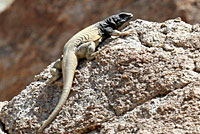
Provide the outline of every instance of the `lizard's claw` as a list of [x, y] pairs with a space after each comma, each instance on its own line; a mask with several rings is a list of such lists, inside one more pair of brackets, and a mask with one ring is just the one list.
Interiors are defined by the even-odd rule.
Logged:
[[108, 45], [106, 46], [105, 46], [99, 50], [92, 54], [95, 56], [99, 55], [102, 51], [109, 47]]
[[130, 31], [120, 32], [122, 33], [118, 36], [124, 37], [122, 36], [127, 36], [133, 34], [135, 32], [132, 30]]

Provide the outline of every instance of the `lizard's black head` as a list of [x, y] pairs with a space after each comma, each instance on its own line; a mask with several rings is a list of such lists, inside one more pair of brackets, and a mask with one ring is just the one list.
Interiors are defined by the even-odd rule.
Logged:
[[117, 29], [123, 25], [124, 23], [129, 21], [133, 16], [133, 14], [129, 13], [121, 12], [121, 13], [114, 15], [111, 16], [102, 21], [101, 20], [98, 24], [99, 29], [100, 28], [103, 33], [103, 35], [107, 36], [111, 35], [109, 34], [112, 33], [113, 30]]
[[130, 20], [133, 16], [133, 14], [129, 13], [121, 12], [121, 13], [114, 15], [111, 16], [104, 21], [110, 25], [110, 27], [112, 27], [114, 29], [116, 29], [120, 27], [126, 22]]

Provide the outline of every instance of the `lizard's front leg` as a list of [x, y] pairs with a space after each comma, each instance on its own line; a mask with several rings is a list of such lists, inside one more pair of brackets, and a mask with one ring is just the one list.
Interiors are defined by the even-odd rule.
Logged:
[[126, 36], [134, 33], [134, 31], [129, 31], [121, 32], [117, 30], [113, 30], [111, 34], [111, 36]]

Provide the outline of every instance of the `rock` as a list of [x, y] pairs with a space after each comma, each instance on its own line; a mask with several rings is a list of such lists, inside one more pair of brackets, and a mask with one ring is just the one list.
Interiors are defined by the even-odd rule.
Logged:
[[[89, 25], [121, 11], [132, 12], [136, 18], [162, 22], [170, 18], [175, 18], [180, 16], [184, 21], [191, 23], [200, 23], [199, 14], [199, 0], [162, 0], [162, 2], [159, 0], [139, 0], [135, 1], [129, 0], [125, 0], [116, 2], [115, 0], [98, 0], [94, 1], [90, 0], [74, 1], [51, 1], [47, 0], [43, 1], [39, 0], [24, 2], [24, 0], [16, 0], [5, 10], [0, 15], [0, 69], [1, 70], [0, 77], [0, 101], [9, 100], [20, 92], [29, 83], [33, 80], [33, 76], [41, 71], [50, 63], [60, 57], [65, 43], [74, 33]], [[169, 44], [163, 44], [164, 49], [171, 51], [174, 47]], [[151, 47], [151, 39], [147, 40], [144, 39], [145, 45]], [[162, 28], [164, 34], [166, 33], [168, 29]], [[177, 40], [173, 40], [175, 44]]]
[[[4, 124], [0, 121], [0, 134], [6, 134], [7, 132], [5, 129], [5, 128]], [[2, 108], [2, 107], [8, 103], [7, 101], [3, 102], [0, 102], [0, 112]]]
[[[200, 133], [199, 124], [200, 120], [199, 111], [200, 87], [200, 73], [195, 70], [196, 64], [200, 56], [199, 49], [200, 51], [200, 26], [187, 24], [179, 19], [174, 19], [159, 23], [140, 20], [135, 20], [122, 30], [134, 30], [133, 34], [124, 38], [113, 37], [106, 40], [100, 47], [106, 47], [93, 61], [81, 60], [77, 69], [70, 95], [66, 103], [56, 117], [44, 131], [45, 134], [80, 133], [107, 133], [111, 134], [122, 133], [136, 133], [140, 134], [145, 133], [149, 134], [160, 133]], [[0, 113], [0, 120], [4, 123], [6, 130], [13, 134], [24, 133], [35, 134], [37, 130], [51, 113], [57, 104], [62, 91], [62, 78], [55, 82], [50, 84], [45, 82], [51, 77], [49, 72], [53, 65], [53, 63], [42, 72], [36, 76], [37, 79], [28, 85], [20, 94], [16, 96], [3, 107]], [[170, 45], [171, 49], [166, 49], [164, 45]]]

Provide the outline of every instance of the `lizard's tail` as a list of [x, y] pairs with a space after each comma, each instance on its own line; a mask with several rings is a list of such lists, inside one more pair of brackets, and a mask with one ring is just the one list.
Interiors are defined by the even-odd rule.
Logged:
[[62, 62], [62, 66], [63, 82], [63, 89], [62, 94], [56, 107], [50, 115], [47, 120], [45, 120], [43, 124], [38, 130], [38, 132], [42, 132], [45, 127], [54, 119], [61, 109], [62, 107], [65, 103], [69, 95], [72, 84], [75, 71], [76, 67], [77, 67], [77, 63], [78, 61], [76, 55], [75, 56], [74, 52], [68, 52], [63, 58]]

